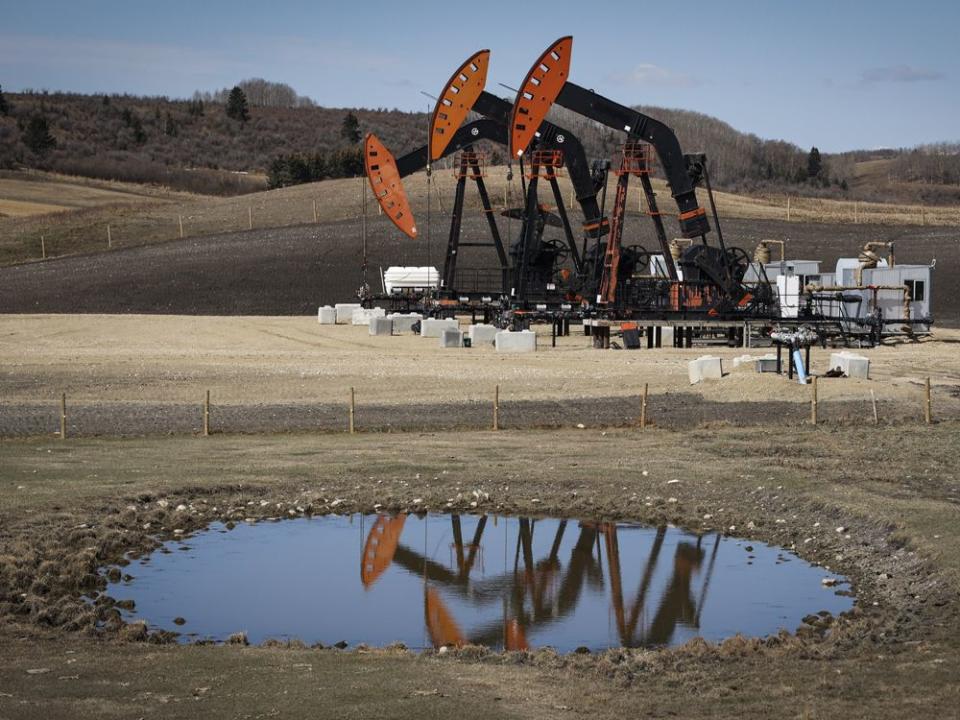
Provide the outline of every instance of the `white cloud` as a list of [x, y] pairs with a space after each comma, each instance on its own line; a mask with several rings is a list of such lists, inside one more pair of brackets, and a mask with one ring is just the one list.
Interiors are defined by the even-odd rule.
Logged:
[[700, 84], [700, 81], [693, 76], [651, 63], [642, 63], [627, 72], [615, 74], [612, 79], [618, 83], [649, 87], [653, 86], [664, 87], [692, 87]]
[[939, 80], [944, 77], [943, 73], [933, 70], [914, 67], [904, 64], [894, 66], [871, 68], [862, 71], [861, 80], [864, 84], [884, 83], [908, 83]]

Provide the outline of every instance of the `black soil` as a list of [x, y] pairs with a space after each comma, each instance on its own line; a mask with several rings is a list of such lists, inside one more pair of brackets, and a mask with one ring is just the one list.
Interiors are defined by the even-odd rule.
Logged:
[[[352, 300], [361, 282], [361, 230], [359, 220], [232, 233], [0, 268], [0, 313], [124, 313], [226, 315], [298, 315], [315, 313], [318, 305]], [[938, 263], [934, 312], [938, 325], [960, 326], [960, 276], [954, 271], [960, 259], [960, 231], [953, 227], [805, 224], [778, 221], [728, 219], [723, 222], [725, 242], [750, 250], [763, 238], [789, 239], [788, 256], [797, 259], [820, 259], [829, 271], [839, 256], [854, 256], [865, 241], [895, 241], [899, 263]], [[446, 236], [446, 219], [434, 220], [429, 244], [425, 228], [417, 242], [402, 238], [381, 218], [373, 218], [368, 227], [368, 282], [375, 292], [379, 290], [379, 269], [392, 265], [442, 265]], [[491, 267], [492, 250], [468, 248], [461, 251], [460, 268]], [[488, 240], [484, 219], [473, 216], [464, 219], [463, 240]], [[632, 217], [633, 236], [651, 250], [657, 246], [648, 227]], [[504, 237], [519, 231], [519, 223], [499, 219]]]

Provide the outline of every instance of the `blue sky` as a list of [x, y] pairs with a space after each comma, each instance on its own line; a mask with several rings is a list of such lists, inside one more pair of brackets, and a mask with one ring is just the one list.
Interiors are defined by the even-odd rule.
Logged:
[[195, 89], [214, 90], [253, 76], [286, 83], [323, 105], [426, 109], [420, 90], [437, 93], [453, 70], [474, 51], [486, 47], [492, 51], [488, 90], [506, 93], [496, 82], [516, 86], [539, 53], [560, 35], [574, 35], [571, 80], [625, 103], [685, 108], [714, 115], [741, 130], [832, 151], [960, 140], [960, 2], [858, 2], [726, 0], [646, 3], [641, 1], [532, 2], [492, 0], [477, 2], [253, 2], [214, 0], [147, 2], [132, 0], [0, 1], [0, 83], [6, 90], [34, 89], [190, 96]]

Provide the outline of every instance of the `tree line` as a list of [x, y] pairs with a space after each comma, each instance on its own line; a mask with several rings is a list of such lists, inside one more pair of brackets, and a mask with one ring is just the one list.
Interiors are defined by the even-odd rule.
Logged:
[[[215, 93], [196, 93], [188, 100], [122, 95], [86, 95], [66, 93], [0, 93], [0, 168], [32, 167], [108, 179], [135, 179], [140, 182], [173, 183], [176, 188], [204, 192], [235, 193], [363, 173], [358, 145], [362, 132], [374, 131], [398, 156], [425, 143], [426, 115], [390, 110], [324, 108], [306, 103], [287, 85], [252, 78]], [[946, 144], [887, 151], [884, 184], [864, 180], [858, 167], [876, 155], [866, 152], [831, 154], [742, 133], [716, 118], [690, 111], [645, 107], [639, 109], [673, 127], [685, 152], [706, 152], [714, 186], [740, 192], [782, 192], [903, 200], [902, 192], [918, 192], [924, 201], [955, 201], [960, 195], [960, 147]], [[624, 141], [623, 135], [557, 107], [550, 118], [581, 140], [589, 158], [611, 158], [615, 164]], [[496, 144], [485, 145], [491, 166], [506, 160], [506, 152]], [[210, 181], [218, 173], [227, 173], [226, 180]]]

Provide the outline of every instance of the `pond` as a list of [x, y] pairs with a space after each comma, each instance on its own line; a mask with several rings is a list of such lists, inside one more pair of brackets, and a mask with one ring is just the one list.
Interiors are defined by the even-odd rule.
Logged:
[[[152, 627], [180, 632], [184, 640], [199, 638], [224, 640], [232, 633], [245, 632], [253, 644], [269, 638], [297, 638], [307, 643], [387, 645], [399, 641], [412, 648], [481, 643], [495, 649], [531, 649], [548, 645], [562, 652], [585, 648], [673, 646], [698, 636], [714, 642], [734, 635], [765, 636], [784, 628], [793, 632], [807, 615], [823, 610], [835, 615], [853, 607], [849, 592], [837, 592], [846, 582], [780, 548], [717, 534], [699, 535], [670, 526], [651, 527], [640, 524], [497, 516], [428, 514], [327, 516], [237, 525], [231, 530], [218, 523], [185, 539], [166, 543], [161, 549], [123, 569], [134, 577], [108, 586], [109, 596], [136, 602], [124, 619], [143, 619]], [[825, 587], [823, 579], [838, 578], [838, 587]]]

